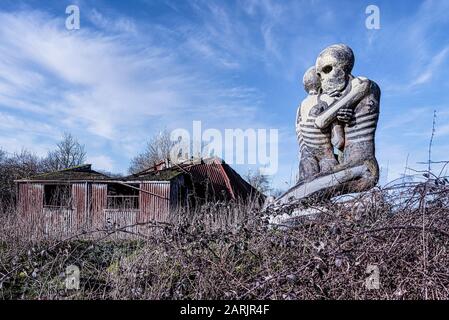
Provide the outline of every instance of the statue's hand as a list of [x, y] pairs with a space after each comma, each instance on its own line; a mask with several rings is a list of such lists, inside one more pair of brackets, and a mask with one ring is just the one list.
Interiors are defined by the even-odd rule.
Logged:
[[353, 118], [354, 112], [352, 108], [346, 107], [342, 107], [337, 113], [337, 119], [342, 122], [345, 123], [349, 123]]

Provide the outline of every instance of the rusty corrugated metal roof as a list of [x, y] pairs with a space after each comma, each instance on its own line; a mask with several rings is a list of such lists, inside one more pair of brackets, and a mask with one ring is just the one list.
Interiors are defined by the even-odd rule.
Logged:
[[263, 196], [259, 191], [250, 184], [244, 179], [233, 169], [228, 164], [223, 164], [222, 167], [225, 172], [226, 176], [229, 178], [235, 197], [245, 197], [249, 195], [256, 196]]
[[242, 198], [246, 198], [250, 195], [260, 195], [260, 193], [240, 176], [240, 175], [221, 159], [217, 157], [191, 160], [178, 164], [173, 164], [171, 168], [160, 169], [162, 164], [148, 169], [139, 173], [123, 178], [125, 180], [169, 181], [182, 174], [189, 175], [194, 183], [201, 183], [208, 182], [212, 188], [214, 193], [218, 194], [224, 191], [228, 193], [231, 199]]

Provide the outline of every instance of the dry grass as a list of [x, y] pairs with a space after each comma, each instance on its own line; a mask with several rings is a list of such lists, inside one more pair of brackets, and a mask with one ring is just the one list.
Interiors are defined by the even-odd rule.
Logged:
[[[20, 234], [20, 224], [12, 218], [5, 217], [0, 226], [0, 299], [275, 299], [449, 299], [449, 185], [429, 183], [404, 185], [386, 190], [375, 189], [345, 202], [329, 202], [322, 206], [323, 212], [313, 219], [306, 219], [298, 226], [287, 231], [269, 229], [254, 207], [248, 205], [206, 206], [194, 212], [177, 214], [171, 223], [151, 226], [159, 231], [152, 236], [137, 237], [134, 241], [88, 241], [77, 240], [28, 242]], [[77, 291], [67, 291], [64, 286], [65, 268], [72, 263], [81, 268], [81, 288]], [[380, 276], [380, 288], [371, 290], [366, 287], [367, 269], [370, 265], [378, 268]]]

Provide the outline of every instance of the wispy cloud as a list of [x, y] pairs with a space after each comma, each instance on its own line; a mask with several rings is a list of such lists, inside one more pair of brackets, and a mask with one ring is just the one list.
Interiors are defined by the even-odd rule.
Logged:
[[424, 84], [430, 82], [432, 79], [436, 71], [437, 72], [440, 68], [441, 64], [446, 61], [447, 56], [449, 52], [449, 45], [432, 57], [429, 64], [427, 65], [422, 73], [416, 80], [412, 82], [411, 87]]
[[136, 33], [138, 28], [137, 26], [131, 19], [123, 17], [119, 17], [114, 19], [110, 19], [106, 17], [95, 8], [88, 12], [88, 18], [94, 25], [100, 29], [110, 31], [108, 32], [127, 33]]
[[189, 110], [194, 114], [208, 114], [209, 121], [223, 125], [237, 114], [241, 115], [248, 111], [249, 120], [254, 113], [256, 90], [244, 87], [227, 86], [222, 80], [218, 80], [192, 65], [186, 66], [172, 48], [157, 45], [136, 30], [132, 21], [127, 19], [123, 23], [111, 22], [93, 9], [90, 19], [105, 30], [97, 31], [84, 28], [77, 32], [70, 32], [64, 29], [62, 20], [38, 11], [30, 12], [0, 13], [0, 20], [4, 23], [0, 27], [0, 89], [0, 100], [3, 118], [12, 116], [7, 113], [22, 112], [23, 119], [33, 120], [33, 126], [18, 122], [17, 127], [39, 133], [38, 129], [51, 127], [55, 130], [69, 130], [82, 135], [84, 130], [108, 143], [113, 142], [117, 149], [124, 145], [129, 149], [131, 139], [133, 147], [144, 143], [145, 137], [161, 127], [160, 119], [165, 118], [170, 125], [189, 124], [184, 114]]

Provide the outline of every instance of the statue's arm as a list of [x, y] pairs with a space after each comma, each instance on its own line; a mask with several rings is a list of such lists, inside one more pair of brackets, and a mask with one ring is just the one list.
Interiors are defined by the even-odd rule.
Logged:
[[334, 122], [337, 116], [337, 112], [343, 107], [353, 106], [354, 105], [369, 93], [370, 87], [370, 80], [362, 80], [358, 79], [358, 82], [354, 82], [350, 92], [332, 105], [318, 116], [315, 121], [315, 127], [322, 129], [326, 128], [333, 122]]

